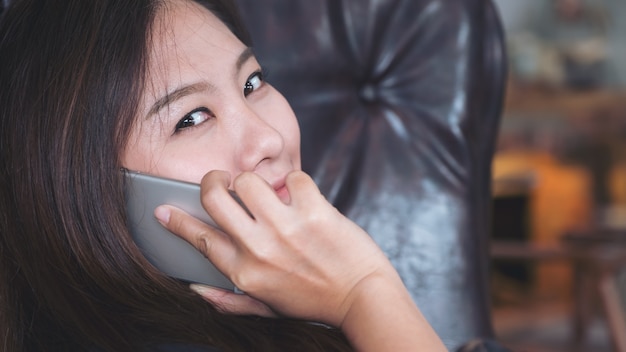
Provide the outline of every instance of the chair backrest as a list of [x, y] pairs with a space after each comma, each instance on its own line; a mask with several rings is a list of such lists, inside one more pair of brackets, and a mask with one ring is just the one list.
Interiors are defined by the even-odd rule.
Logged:
[[491, 194], [491, 164], [502, 104], [506, 71], [503, 38], [499, 17], [490, 0], [237, 0], [252, 36], [257, 56], [269, 72], [268, 81], [284, 94], [292, 105], [301, 124], [303, 168], [314, 177], [322, 191], [337, 208], [366, 229], [390, 257], [423, 312], [451, 350], [476, 337], [492, 337], [487, 271]]

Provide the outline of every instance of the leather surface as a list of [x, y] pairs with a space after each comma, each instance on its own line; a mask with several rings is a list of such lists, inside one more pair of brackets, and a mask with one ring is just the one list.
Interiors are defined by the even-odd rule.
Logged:
[[268, 81], [286, 96], [298, 116], [302, 132], [303, 168], [314, 177], [322, 191], [337, 208], [367, 230], [391, 259], [423, 312], [451, 351], [474, 338], [492, 336], [487, 281], [487, 248], [490, 207], [490, 169], [504, 89], [505, 62], [499, 18], [490, 0], [237, 0], [251, 33], [257, 56], [269, 72]]

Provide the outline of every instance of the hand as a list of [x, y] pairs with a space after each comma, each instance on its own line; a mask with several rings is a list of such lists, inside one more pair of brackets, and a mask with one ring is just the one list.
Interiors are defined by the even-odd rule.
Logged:
[[234, 180], [233, 188], [252, 214], [253, 218], [227, 193], [231, 178], [226, 172], [212, 171], [204, 177], [201, 184], [203, 205], [221, 230], [211, 227], [175, 208], [167, 206], [157, 208], [155, 214], [169, 230], [185, 239], [201, 251], [239, 288], [245, 291], [248, 295], [238, 295], [217, 289], [195, 285], [191, 287], [223, 311], [238, 314], [257, 314], [271, 317], [278, 313], [297, 318], [322, 322], [341, 328], [355, 349], [361, 351], [446, 351], [445, 347], [417, 308], [396, 272], [380, 249], [363, 230], [342, 215], [326, 201], [310, 178], [302, 172], [294, 172], [288, 175], [286, 183], [290, 196], [288, 204], [283, 203], [268, 184], [254, 173], [243, 173]]
[[[170, 231], [184, 238], [206, 255], [212, 263], [249, 296], [244, 297], [208, 290], [202, 295], [225, 310], [237, 313], [272, 315], [274, 311], [288, 316], [324, 322], [336, 326], [341, 326], [362, 281], [372, 277], [387, 278], [397, 284], [399, 278], [380, 249], [363, 230], [342, 215], [325, 200], [312, 180], [304, 172], [294, 172], [288, 175], [286, 184], [291, 199], [288, 205], [283, 203], [263, 179], [252, 173], [243, 173], [234, 180], [233, 188], [253, 215], [253, 220], [228, 194], [230, 178], [226, 172], [212, 171], [203, 178], [201, 185], [203, 206], [223, 231], [211, 227], [172, 207], [157, 208], [156, 215]], [[252, 301], [249, 297], [259, 300], [268, 306]]]

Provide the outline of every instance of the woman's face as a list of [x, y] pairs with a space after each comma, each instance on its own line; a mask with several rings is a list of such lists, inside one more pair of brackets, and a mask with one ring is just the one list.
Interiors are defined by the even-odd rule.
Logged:
[[284, 97], [264, 81], [259, 64], [249, 49], [232, 34], [229, 29], [208, 10], [192, 2], [176, 0], [171, 2], [158, 16], [154, 28], [154, 43], [150, 54], [148, 86], [128, 143], [122, 154], [123, 167], [133, 170], [198, 183], [208, 171], [217, 169], [228, 171], [233, 178], [245, 171], [252, 171], [261, 176], [277, 190], [283, 188], [285, 176], [292, 170], [300, 169], [300, 138], [298, 125], [293, 112]]

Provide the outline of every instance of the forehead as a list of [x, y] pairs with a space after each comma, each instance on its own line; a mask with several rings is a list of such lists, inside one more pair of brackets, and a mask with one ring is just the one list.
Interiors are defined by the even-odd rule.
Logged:
[[196, 34], [208, 29], [219, 37], [222, 35], [234, 37], [228, 28], [209, 10], [196, 2], [189, 0], [170, 0], [165, 2], [160, 6], [155, 19], [155, 26], [153, 34], [158, 44], [159, 39], [165, 39], [167, 43], [173, 39], [179, 40], [184, 39], [187, 35]]
[[169, 87], [178, 83], [172, 81], [188, 78], [184, 75], [189, 71], [197, 71], [201, 74], [209, 68], [227, 64], [230, 57], [238, 55], [245, 47], [229, 29], [217, 17], [204, 7], [192, 1], [178, 0], [169, 1], [158, 11], [152, 31], [152, 40], [148, 66], [149, 82], [164, 84]]

